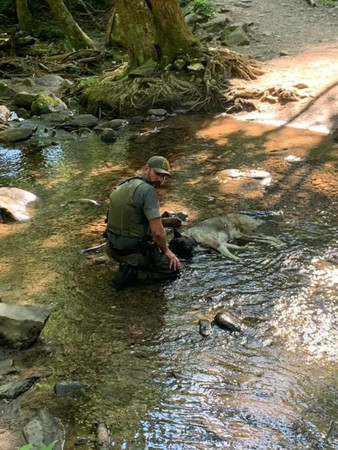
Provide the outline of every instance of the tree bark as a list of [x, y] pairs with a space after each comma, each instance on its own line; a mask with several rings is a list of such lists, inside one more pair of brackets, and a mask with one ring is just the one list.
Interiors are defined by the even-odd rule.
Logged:
[[93, 41], [86, 35], [74, 19], [62, 0], [47, 0], [51, 10], [55, 18], [63, 32], [65, 33], [74, 49], [77, 50], [85, 48], [95, 48]]
[[33, 22], [33, 18], [30, 11], [28, 7], [27, 0], [16, 0], [16, 9], [19, 26], [19, 29], [23, 31], [29, 32], [31, 29]]
[[150, 59], [160, 63], [163, 66], [173, 61], [176, 56], [187, 54], [191, 55], [197, 52], [199, 48], [199, 41], [195, 38], [186, 24], [183, 17], [179, 6], [177, 0], [115, 0], [116, 13], [119, 15], [121, 31], [120, 32], [122, 45], [128, 50], [131, 68], [140, 66]]

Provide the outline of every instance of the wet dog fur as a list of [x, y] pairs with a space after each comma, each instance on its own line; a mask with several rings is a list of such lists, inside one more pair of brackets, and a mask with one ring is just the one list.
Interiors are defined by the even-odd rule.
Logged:
[[245, 243], [254, 242], [266, 243], [278, 248], [286, 245], [277, 238], [257, 233], [256, 230], [264, 221], [243, 214], [232, 213], [207, 219], [197, 224], [181, 234], [175, 228], [174, 233], [174, 237], [169, 243], [169, 248], [179, 257], [187, 259], [192, 257], [197, 246], [201, 246], [206, 249], [212, 249], [234, 260], [241, 259], [231, 253], [229, 249], [240, 250], [249, 250], [253, 248], [246, 245], [237, 245], [243, 242]]

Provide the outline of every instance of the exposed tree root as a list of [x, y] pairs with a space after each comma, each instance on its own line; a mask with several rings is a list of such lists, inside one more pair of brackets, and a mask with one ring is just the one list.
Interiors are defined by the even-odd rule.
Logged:
[[[239, 77], [247, 80], [254, 79], [263, 73], [260, 63], [226, 48], [218, 49], [209, 48], [204, 51], [201, 57], [189, 60], [181, 57], [161, 71], [154, 70], [152, 76], [129, 76], [125, 65], [113, 71], [108, 72], [101, 78], [92, 83], [81, 82], [76, 86], [75, 91], [85, 103], [90, 111], [95, 112], [99, 109], [107, 111], [110, 115], [123, 117], [131, 114], [140, 113], [154, 107], [162, 107], [171, 110], [179, 108], [191, 111], [220, 111], [231, 101], [224, 93], [228, 86], [230, 78]], [[176, 68], [180, 63], [180, 69]]]
[[[257, 109], [258, 102], [267, 102], [271, 103], [297, 101], [307, 96], [295, 89], [286, 89], [282, 87], [271, 87], [267, 89], [260, 89], [249, 86], [236, 86], [228, 89], [225, 93], [228, 103], [225, 113], [236, 113], [244, 110], [247, 111], [251, 111]], [[256, 100], [256, 103], [247, 100], [249, 99]]]

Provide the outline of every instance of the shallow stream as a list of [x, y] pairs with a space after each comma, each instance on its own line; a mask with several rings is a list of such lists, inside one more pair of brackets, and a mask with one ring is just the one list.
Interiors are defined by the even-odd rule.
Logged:
[[[23, 144], [14, 148], [0, 148], [0, 185], [18, 187], [35, 193], [40, 200], [32, 207], [34, 220], [20, 224], [0, 224], [0, 298], [6, 302], [38, 305], [54, 309], [39, 342], [16, 357], [15, 364], [22, 374], [42, 374], [42, 380], [23, 397], [23, 408], [29, 415], [42, 408], [61, 418], [67, 430], [66, 449], [94, 448], [95, 422], [107, 422], [115, 449], [334, 449], [338, 444], [328, 432], [332, 421], [337, 420], [337, 284], [338, 280], [337, 219], [338, 188], [335, 156], [337, 151], [329, 137], [304, 130], [285, 128], [278, 129], [221, 116], [185, 116], [125, 131], [115, 144], [104, 144], [95, 136], [42, 149]], [[109, 194], [118, 182], [134, 174], [154, 153], [164, 155], [171, 161], [174, 177], [160, 190], [161, 210], [188, 212], [188, 226], [201, 219], [230, 212], [249, 212], [265, 218], [262, 232], [278, 237], [287, 244], [282, 250], [258, 243], [253, 251], [241, 253], [241, 261], [235, 262], [215, 253], [200, 254], [187, 263], [180, 278], [172, 283], [134, 286], [119, 293], [108, 286], [116, 264], [104, 260], [101, 254], [83, 257], [80, 250], [101, 243]], [[232, 333], [214, 326], [211, 336], [201, 337], [197, 321], [202, 318], [212, 319], [222, 306], [243, 322], [243, 331]], [[272, 174], [268, 184], [249, 178], [223, 178], [219, 171], [230, 169], [262, 169]], [[76, 380], [90, 384], [91, 388], [66, 397], [54, 397], [53, 386], [59, 380]], [[102, 203], [101, 207], [65, 203], [77, 198], [92, 198]]]

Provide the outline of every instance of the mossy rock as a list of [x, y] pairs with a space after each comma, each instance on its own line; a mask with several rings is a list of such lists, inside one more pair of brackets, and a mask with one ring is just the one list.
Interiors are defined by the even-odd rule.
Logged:
[[9, 99], [13, 98], [15, 96], [16, 92], [5, 83], [4, 82], [0, 82], [0, 98]]
[[32, 102], [31, 107], [31, 112], [36, 115], [47, 114], [54, 111], [59, 110], [61, 106], [59, 101], [55, 99], [50, 96], [42, 95], [44, 94], [39, 94], [36, 99]]

